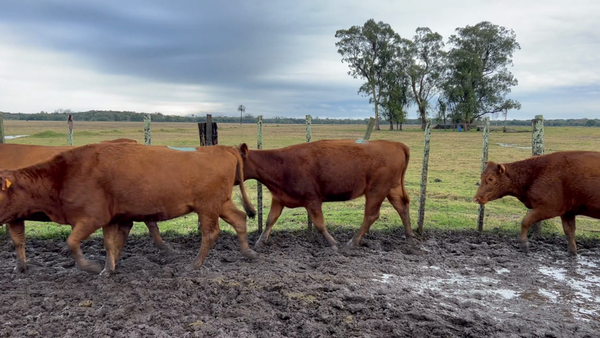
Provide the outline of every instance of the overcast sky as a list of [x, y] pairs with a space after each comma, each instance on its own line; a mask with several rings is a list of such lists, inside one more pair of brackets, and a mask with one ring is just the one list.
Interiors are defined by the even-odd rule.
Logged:
[[[357, 1], [353, 0], [281, 1], [213, 1], [174, 0], [112, 1], [1, 0], [0, 9], [0, 111], [30, 113], [68, 109], [75, 111], [100, 110], [123, 110], [181, 115], [210, 113], [236, 116], [238, 105], [245, 104], [247, 113], [254, 115], [300, 117], [310, 113], [313, 117], [362, 118], [373, 116], [373, 107], [356, 92], [363, 81], [352, 79], [335, 46], [335, 31], [362, 24], [370, 18], [387, 23], [404, 38], [412, 38], [417, 27], [427, 27], [443, 36], [445, 43], [456, 28], [488, 21], [515, 31], [521, 50], [515, 52], [512, 72], [520, 83], [508, 97], [521, 101], [522, 110], [509, 112], [509, 118], [530, 119], [539, 114], [547, 118], [600, 118], [600, 0], [546, 1], [511, 0], [455, 1], [436, 0], [422, 1]], [[416, 110], [411, 107], [409, 118], [417, 118]]]

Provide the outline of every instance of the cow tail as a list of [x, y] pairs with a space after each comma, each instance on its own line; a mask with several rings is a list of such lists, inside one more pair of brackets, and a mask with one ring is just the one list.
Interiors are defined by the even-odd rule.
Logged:
[[402, 198], [405, 204], [407, 205], [410, 203], [410, 199], [408, 194], [405, 188], [405, 176], [409, 162], [410, 156], [410, 151], [409, 149], [404, 143], [402, 149], [405, 156], [405, 161], [404, 166], [402, 170], [401, 176]]
[[256, 215], [256, 210], [250, 201], [246, 193], [244, 184], [243, 165], [243, 161], [239, 153], [240, 152], [235, 151], [236, 161], [237, 159], [236, 172], [236, 179], [238, 180], [240, 189], [242, 196], [242, 201], [244, 209], [248, 217], [253, 219]]

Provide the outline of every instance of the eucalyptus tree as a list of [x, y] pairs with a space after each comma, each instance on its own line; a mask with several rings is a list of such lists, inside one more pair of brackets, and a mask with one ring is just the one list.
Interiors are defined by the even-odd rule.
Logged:
[[349, 69], [348, 74], [355, 78], [367, 80], [359, 89], [358, 93], [363, 92], [370, 96], [370, 102], [374, 104], [375, 120], [375, 128], [380, 131], [379, 122], [379, 106], [381, 99], [384, 78], [392, 62], [395, 50], [395, 46], [399, 43], [400, 37], [388, 24], [370, 19], [362, 26], [353, 26], [348, 29], [343, 29], [336, 31], [335, 37], [340, 40], [334, 44], [338, 48], [338, 52], [342, 57], [342, 62], [348, 63]]
[[412, 59], [411, 65], [407, 70], [407, 74], [410, 79], [413, 100], [417, 107], [423, 130], [425, 128], [428, 110], [430, 107], [429, 101], [440, 92], [442, 83], [443, 75], [446, 65], [446, 54], [444, 50], [443, 38], [440, 34], [432, 32], [428, 27], [420, 27], [416, 29], [416, 34], [412, 40], [403, 40], [402, 43], [405, 55]]
[[518, 85], [518, 81], [508, 69], [508, 66], [513, 66], [513, 53], [520, 48], [513, 30], [484, 21], [475, 25], [456, 29], [456, 34], [449, 37], [449, 43], [452, 47], [448, 54], [449, 69], [445, 80], [443, 96], [454, 119], [458, 119], [465, 124], [465, 127], [487, 114], [493, 114], [514, 109], [521, 109], [521, 104], [517, 101], [505, 98], [511, 91], [511, 87]]

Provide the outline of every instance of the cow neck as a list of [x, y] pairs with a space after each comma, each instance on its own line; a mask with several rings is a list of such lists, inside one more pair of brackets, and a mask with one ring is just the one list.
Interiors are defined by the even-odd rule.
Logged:
[[58, 164], [52, 161], [49, 163], [43, 163], [28, 167], [15, 171], [15, 180], [27, 195], [26, 203], [28, 207], [27, 213], [39, 212], [43, 212], [48, 215], [53, 213], [60, 208], [59, 193], [60, 187], [55, 183], [61, 181], [64, 174]]
[[249, 152], [247, 164], [245, 166], [245, 179], [255, 179], [266, 185], [269, 187], [275, 183], [281, 181], [282, 171], [280, 167], [285, 162], [280, 153], [275, 150], [254, 150]]
[[523, 202], [527, 200], [527, 196], [528, 190], [531, 185], [532, 180], [533, 176], [532, 174], [538, 170], [536, 164], [539, 162], [537, 158], [531, 158], [525, 160], [504, 164], [506, 168], [506, 173], [510, 178], [512, 183], [513, 189], [512, 195], [516, 197]]

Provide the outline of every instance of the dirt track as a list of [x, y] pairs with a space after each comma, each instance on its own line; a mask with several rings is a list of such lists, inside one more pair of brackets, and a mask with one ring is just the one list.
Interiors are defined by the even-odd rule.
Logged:
[[[63, 240], [29, 240], [27, 252], [32, 267], [26, 275], [11, 272], [15, 262], [12, 244], [6, 237], [0, 240], [1, 298], [0, 337], [29, 336], [45, 337], [60, 336], [129, 337], [329, 337], [422, 337], [443, 336], [504, 337], [598, 337], [600, 333], [600, 246], [593, 242], [579, 243], [580, 255], [575, 260], [566, 255], [566, 239], [561, 237], [532, 241], [532, 254], [525, 255], [518, 250], [515, 236], [469, 232], [430, 232], [414, 247], [408, 245], [400, 233], [375, 233], [367, 235], [363, 247], [346, 252], [333, 253], [318, 234], [273, 233], [273, 244], [262, 251], [258, 262], [241, 257], [234, 235], [222, 235], [200, 272], [185, 269], [199, 250], [200, 237], [168, 238], [180, 255], [166, 257], [160, 254], [146, 237], [130, 239], [116, 275], [106, 278], [77, 271], [71, 256], [62, 254]], [[99, 239], [84, 242], [83, 250], [88, 258], [102, 262], [104, 253]], [[350, 232], [332, 234], [342, 243], [352, 237]]]

